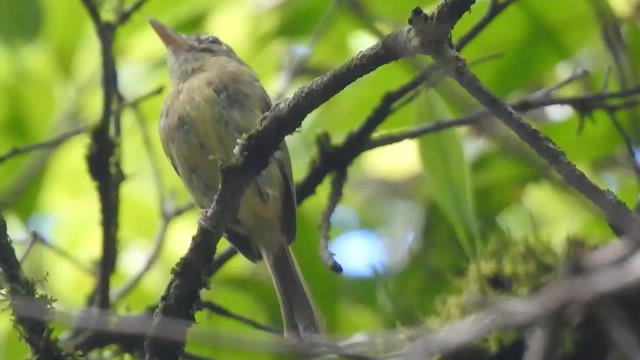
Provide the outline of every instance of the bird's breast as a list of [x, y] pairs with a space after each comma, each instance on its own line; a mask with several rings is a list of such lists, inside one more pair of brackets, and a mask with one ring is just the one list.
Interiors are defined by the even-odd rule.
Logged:
[[238, 135], [231, 128], [227, 112], [210, 90], [211, 95], [192, 87], [178, 87], [173, 95], [167, 98], [163, 116], [160, 123], [160, 130], [164, 151], [171, 161], [182, 180], [198, 205], [203, 208], [210, 206], [220, 181], [219, 164], [227, 162], [232, 158]]

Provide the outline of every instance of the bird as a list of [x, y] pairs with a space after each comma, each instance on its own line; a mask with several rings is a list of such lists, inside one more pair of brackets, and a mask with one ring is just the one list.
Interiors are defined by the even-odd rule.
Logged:
[[[159, 124], [159, 132], [163, 150], [195, 203], [201, 209], [208, 209], [212, 204], [220, 182], [220, 165], [232, 160], [237, 143], [247, 134], [258, 127], [260, 116], [271, 108], [271, 101], [255, 72], [238, 57], [231, 47], [213, 35], [181, 35], [155, 19], [149, 18], [149, 23], [167, 49], [167, 62], [170, 78], [170, 89], [162, 107]], [[253, 180], [241, 198], [237, 218], [226, 227], [225, 237], [244, 257], [253, 262], [264, 260], [275, 288], [281, 311], [285, 338], [316, 339], [322, 332], [322, 319], [290, 248], [296, 236], [296, 204], [291, 162], [287, 147], [284, 140], [265, 170]]]

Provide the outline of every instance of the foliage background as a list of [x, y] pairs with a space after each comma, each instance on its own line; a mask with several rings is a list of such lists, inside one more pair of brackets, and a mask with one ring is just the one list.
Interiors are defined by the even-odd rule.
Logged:
[[[451, 291], [454, 277], [462, 275], [469, 261], [464, 252], [475, 254], [492, 238], [508, 238], [507, 243], [536, 239], [563, 253], [571, 236], [595, 245], [613, 237], [598, 212], [539, 167], [536, 158], [501, 126], [495, 125], [448, 131], [416, 141], [406, 141], [363, 154], [351, 168], [344, 198], [333, 219], [334, 236], [367, 229], [374, 233], [363, 238], [370, 246], [379, 239], [385, 248], [386, 269], [372, 276], [360, 278], [331, 274], [317, 257], [318, 222], [329, 192], [326, 183], [298, 209], [299, 229], [294, 249], [331, 334], [416, 325], [435, 312], [436, 297]], [[436, 1], [363, 1], [374, 22], [367, 22], [344, 1], [211, 0], [149, 0], [117, 34], [115, 53], [124, 99], [131, 99], [168, 84], [163, 47], [145, 20], [153, 16], [183, 33], [204, 32], [221, 36], [257, 72], [271, 95], [281, 90], [280, 75], [290, 52], [311, 51], [306, 73], [296, 78], [288, 92], [333, 68], [377, 40], [371, 24], [385, 33], [404, 25], [410, 10], [418, 4], [428, 10]], [[96, 124], [100, 109], [100, 50], [93, 27], [80, 1], [0, 0], [0, 28], [0, 153], [48, 138], [82, 124]], [[88, 137], [81, 134], [54, 150], [35, 152], [0, 163], [0, 204], [19, 254], [26, 250], [28, 231], [36, 230], [55, 247], [36, 245], [24, 262], [25, 271], [56, 301], [56, 309], [81, 309], [96, 280], [93, 273], [100, 256], [100, 224], [98, 196], [86, 168]], [[591, 70], [591, 76], [562, 89], [560, 94], [573, 95], [600, 90], [611, 62], [600, 34], [594, 3], [609, 5], [621, 20], [632, 60], [640, 58], [637, 0], [547, 1], [518, 0], [462, 52], [469, 62], [496, 53], [501, 57], [473, 66], [480, 78], [503, 99], [516, 99], [564, 79], [579, 67]], [[163, 94], [142, 101], [140, 116], [128, 109], [123, 119], [122, 158], [126, 179], [121, 192], [120, 257], [112, 286], [122, 285], [139, 269], [153, 247], [153, 236], [160, 222], [159, 196], [170, 194], [176, 205], [188, 202], [188, 196], [162, 154], [155, 129], [162, 100]], [[548, 135], [599, 185], [610, 188], [632, 207], [639, 187], [625, 155], [623, 142], [604, 112], [594, 112], [579, 133], [579, 114], [567, 107], [555, 107], [530, 113], [527, 118]], [[427, 63], [424, 58], [390, 64], [362, 79], [311, 114], [299, 132], [288, 138], [297, 180], [303, 177], [316, 151], [315, 137], [326, 130], [337, 143], [361, 122], [386, 92], [414, 76], [416, 63]], [[277, 302], [264, 269], [237, 257], [213, 279], [212, 290], [204, 296], [234, 311], [268, 324], [280, 324]], [[134, 291], [116, 305], [119, 312], [137, 312], [157, 301], [169, 278], [171, 268], [186, 250], [199, 213], [191, 211], [171, 222], [160, 258]], [[380, 130], [397, 129], [468, 113], [479, 106], [452, 83], [444, 82], [389, 117]], [[9, 311], [0, 313], [0, 358], [13, 359], [26, 356], [28, 349], [12, 329]], [[242, 324], [201, 311], [197, 328], [240, 334], [259, 334]], [[464, 33], [481, 17], [489, 2], [480, 0], [455, 29], [454, 36]], [[144, 150], [142, 132], [149, 132], [155, 160], [161, 171], [164, 192], [160, 195], [149, 158]], [[218, 358], [239, 358], [235, 348], [214, 349], [194, 341], [188, 349]], [[640, 134], [626, 112], [620, 118], [633, 140]], [[344, 264], [373, 249], [336, 254]], [[61, 248], [83, 265], [84, 269], [54, 251]], [[308, 46], [315, 30], [318, 43]], [[619, 87], [613, 76], [607, 88]]]

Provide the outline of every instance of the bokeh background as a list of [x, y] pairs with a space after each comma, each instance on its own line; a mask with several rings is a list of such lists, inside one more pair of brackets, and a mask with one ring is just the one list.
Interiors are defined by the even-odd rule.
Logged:
[[[491, 239], [502, 239], [506, 245], [536, 239], [561, 255], [572, 238], [596, 245], [613, 237], [599, 213], [557, 181], [540, 160], [502, 126], [496, 124], [452, 130], [366, 152], [350, 168], [343, 199], [332, 218], [332, 248], [345, 270], [341, 276], [327, 270], [318, 256], [318, 224], [329, 193], [328, 180], [298, 210], [298, 236], [293, 249], [332, 334], [348, 335], [363, 331], [406, 327], [419, 324], [437, 312], [439, 299], [455, 291], [455, 281]], [[145, 20], [151, 16], [184, 33], [213, 33], [228, 43], [258, 74], [269, 93], [290, 95], [296, 88], [335, 67], [377, 41], [376, 30], [386, 34], [404, 25], [412, 7], [434, 8], [436, 1], [364, 0], [360, 10], [345, 0], [149, 0], [118, 32], [114, 47], [122, 96], [131, 100], [164, 85], [162, 93], [142, 101], [138, 111], [126, 108], [122, 122], [122, 160], [126, 178], [121, 190], [120, 256], [112, 282], [116, 289], [137, 273], [152, 251], [161, 216], [159, 200], [162, 196], [178, 207], [190, 200], [161, 151], [156, 130], [161, 105], [168, 86], [164, 47]], [[101, 110], [101, 53], [94, 28], [79, 0], [0, 0], [0, 131], [0, 153], [46, 139], [79, 126], [96, 124]], [[98, 195], [87, 170], [88, 135], [78, 135], [56, 148], [31, 153], [0, 162], [0, 204], [18, 255], [27, 252], [30, 231], [36, 231], [43, 237], [24, 258], [24, 268], [44, 292], [56, 299], [56, 308], [74, 312], [82, 308], [96, 281], [95, 272], [100, 255], [100, 224]], [[640, 2], [632, 0], [554, 1], [519, 0], [505, 11], [461, 53], [469, 62], [494, 56], [472, 67], [483, 81], [503, 99], [515, 100], [563, 80], [579, 69], [588, 69], [592, 74], [561, 89], [558, 94], [568, 96], [601, 91], [612, 62], [599, 31], [597, 4], [607, 7], [620, 19], [631, 59], [640, 59]], [[528, 113], [526, 118], [552, 138], [593, 181], [616, 192], [630, 206], [635, 205], [638, 183], [627, 158], [623, 141], [604, 112], [591, 113], [585, 124], [571, 106], [552, 106]], [[359, 80], [309, 116], [300, 130], [288, 138], [296, 179], [302, 179], [317, 151], [316, 136], [327, 131], [337, 144], [366, 118], [384, 94], [415, 76], [417, 66], [429, 64], [426, 57], [392, 63]], [[236, 257], [217, 274], [204, 297], [257, 321], [279, 326], [278, 304], [264, 267]], [[157, 302], [169, 279], [172, 266], [186, 251], [199, 214], [193, 209], [171, 221], [158, 260], [135, 289], [115, 305], [120, 313], [136, 313]], [[389, 117], [379, 131], [401, 129], [466, 114], [479, 106], [451, 82], [444, 81]], [[12, 328], [9, 310], [0, 312], [0, 359], [23, 358], [29, 351]], [[219, 316], [199, 312], [197, 328], [252, 336], [260, 332]], [[454, 41], [481, 18], [490, 1], [479, 0], [454, 30]], [[234, 348], [213, 348], [195, 340], [187, 349], [225, 359], [242, 358]], [[291, 59], [307, 54], [304, 71], [288, 87], [281, 73]], [[632, 123], [633, 113], [623, 112], [619, 118], [632, 139], [638, 139], [640, 127]], [[102, 1], [105, 15], [116, 11], [122, 0]], [[611, 75], [606, 90], [619, 89], [617, 78]], [[144, 143], [144, 134], [149, 134], [151, 155]]]

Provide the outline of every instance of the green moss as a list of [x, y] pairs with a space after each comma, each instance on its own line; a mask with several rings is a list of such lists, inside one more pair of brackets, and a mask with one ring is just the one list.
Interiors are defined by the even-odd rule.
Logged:
[[[436, 315], [427, 320], [427, 325], [436, 328], [449, 322], [471, 314], [479, 310], [494, 300], [501, 297], [520, 296], [530, 294], [557, 277], [557, 269], [560, 268], [566, 256], [555, 251], [546, 242], [539, 239], [533, 239], [525, 241], [512, 239], [503, 235], [490, 239], [486, 248], [481, 251], [477, 262], [470, 264], [464, 276], [452, 280], [454, 284], [452, 292], [436, 297]], [[493, 353], [517, 339], [522, 335], [516, 330], [494, 332], [479, 342], [477, 346], [486, 351]]]

